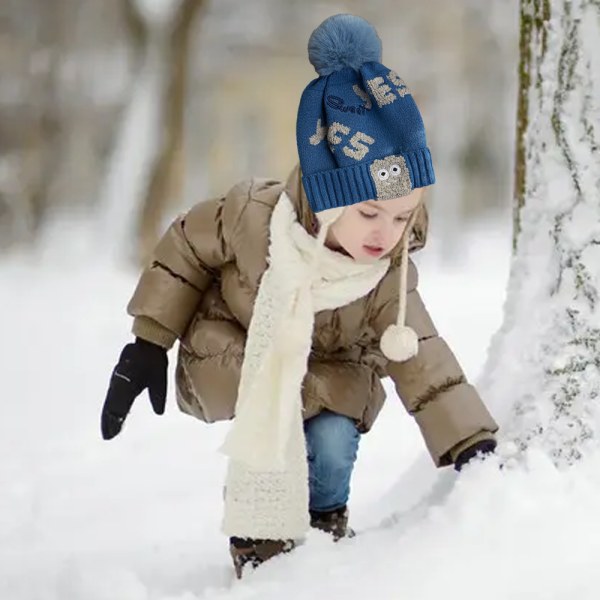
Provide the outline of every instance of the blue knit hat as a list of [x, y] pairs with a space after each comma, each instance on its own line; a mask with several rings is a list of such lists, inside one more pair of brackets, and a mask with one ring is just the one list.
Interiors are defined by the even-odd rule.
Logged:
[[413, 189], [434, 184], [435, 176], [421, 115], [405, 82], [393, 71], [381, 64], [381, 42], [374, 27], [362, 18], [344, 13], [327, 18], [312, 34], [308, 43], [309, 59], [320, 75], [305, 88], [300, 101], [297, 120], [297, 143], [304, 188], [312, 210], [316, 212], [374, 199], [383, 200], [408, 195]]

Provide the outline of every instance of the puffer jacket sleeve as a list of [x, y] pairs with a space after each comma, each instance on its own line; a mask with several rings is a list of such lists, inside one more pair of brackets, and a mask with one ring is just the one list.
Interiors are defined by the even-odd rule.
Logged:
[[[483, 439], [493, 438], [498, 426], [484, 404], [475, 388], [468, 382], [462, 369], [454, 354], [445, 341], [438, 333], [417, 289], [418, 275], [415, 265], [410, 261], [406, 324], [415, 330], [419, 339], [419, 350], [417, 355], [408, 361], [400, 363], [392, 361], [388, 362], [387, 372], [394, 382], [398, 394], [407, 410], [416, 420], [432, 458], [437, 466], [452, 464], [460, 451]], [[378, 329], [381, 334], [389, 324], [395, 322], [398, 306], [397, 294], [389, 294], [378, 316]]]
[[243, 183], [231, 189], [225, 197], [198, 203], [185, 214], [175, 219], [157, 244], [148, 266], [144, 269], [126, 311], [135, 318], [132, 330], [135, 335], [169, 349], [184, 333], [197, 308], [202, 296], [224, 264], [234, 260], [232, 240], [236, 234], [240, 217], [249, 198], [249, 186]]

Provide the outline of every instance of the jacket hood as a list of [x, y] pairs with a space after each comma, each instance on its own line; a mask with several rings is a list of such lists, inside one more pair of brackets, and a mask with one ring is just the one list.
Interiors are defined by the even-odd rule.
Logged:
[[[310, 207], [302, 182], [302, 176], [299, 163], [294, 166], [287, 179], [285, 186], [285, 190], [295, 206], [299, 221], [311, 235], [316, 235], [318, 230], [318, 221], [316, 216]], [[428, 226], [428, 213], [425, 204], [422, 202], [418, 208], [418, 213], [413, 227], [409, 244], [409, 252], [412, 253], [422, 249], [425, 245], [427, 240]], [[402, 239], [391, 252], [390, 256], [392, 264], [396, 266], [400, 264], [400, 257], [402, 245]]]

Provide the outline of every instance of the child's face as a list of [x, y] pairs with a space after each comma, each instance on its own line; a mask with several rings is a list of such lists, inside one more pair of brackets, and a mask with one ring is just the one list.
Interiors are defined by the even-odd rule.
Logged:
[[327, 235], [326, 245], [331, 249], [344, 251], [357, 261], [366, 263], [375, 262], [387, 254], [398, 244], [407, 225], [408, 220], [420, 201], [423, 189], [418, 187], [408, 195], [398, 198], [380, 201], [370, 200], [348, 206], [330, 228]]

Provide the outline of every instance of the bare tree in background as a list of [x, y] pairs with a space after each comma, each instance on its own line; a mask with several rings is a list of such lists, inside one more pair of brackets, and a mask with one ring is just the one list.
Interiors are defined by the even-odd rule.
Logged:
[[94, 205], [105, 158], [112, 137], [115, 119], [122, 107], [122, 99], [130, 63], [124, 43], [123, 18], [117, 9], [121, 0], [104, 0], [101, 4], [90, 0], [7, 0], [0, 3], [0, 158], [0, 247], [33, 242], [46, 222], [59, 210], [63, 216]]
[[521, 0], [521, 49], [515, 201], [515, 253], [509, 284], [504, 326], [492, 344], [487, 386], [497, 398], [496, 407], [506, 413], [506, 432], [521, 450], [533, 445], [542, 446], [557, 464], [568, 464], [582, 457], [589, 443], [597, 447], [600, 424], [598, 405], [600, 390], [600, 153], [599, 141], [600, 103], [600, 3], [596, 0]]
[[[205, 0], [176, 0], [169, 5], [163, 3], [169, 10], [153, 13], [153, 3], [146, 0], [121, 0], [138, 66], [131, 90], [128, 110], [125, 115], [113, 157], [109, 164], [109, 173], [104, 194], [108, 212], [108, 221], [120, 230], [117, 243], [120, 247], [134, 235], [135, 239], [132, 250], [137, 260], [144, 261], [149, 257], [161, 231], [162, 219], [168, 206], [181, 200], [183, 181], [183, 158], [184, 118], [188, 72], [188, 54], [194, 21], [201, 8], [206, 4]], [[146, 104], [151, 107], [144, 113]]]
[[0, 196], [0, 216], [4, 225], [0, 238], [5, 246], [17, 240], [29, 239], [35, 235], [49, 207], [47, 199], [54, 180], [58, 173], [63, 141], [61, 137], [62, 119], [56, 74], [65, 55], [65, 33], [63, 16], [67, 9], [64, 1], [51, 9], [48, 5], [39, 4], [30, 21], [29, 26], [15, 43], [12, 32], [18, 28], [19, 15], [14, 7], [6, 6], [0, 20], [0, 49], [3, 75], [14, 89], [21, 89], [27, 96], [28, 102], [15, 99], [4, 104], [1, 111], [0, 142], [5, 159], [3, 177], [3, 192]]

